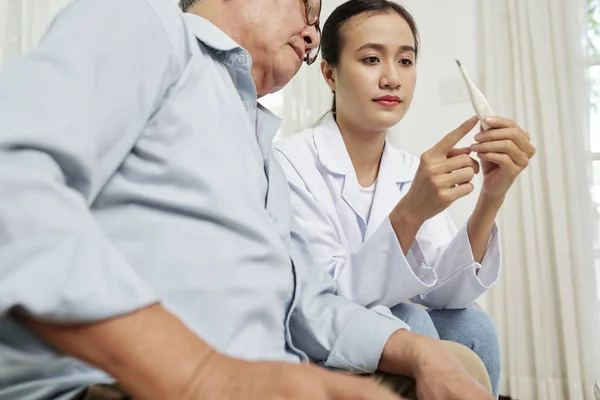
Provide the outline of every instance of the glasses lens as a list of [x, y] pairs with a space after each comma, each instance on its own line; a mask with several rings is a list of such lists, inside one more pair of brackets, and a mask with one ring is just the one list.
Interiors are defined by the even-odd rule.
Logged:
[[321, 9], [321, 0], [308, 0], [307, 3], [307, 7], [308, 21], [307, 21], [310, 25], [314, 25], [318, 20], [320, 15]]

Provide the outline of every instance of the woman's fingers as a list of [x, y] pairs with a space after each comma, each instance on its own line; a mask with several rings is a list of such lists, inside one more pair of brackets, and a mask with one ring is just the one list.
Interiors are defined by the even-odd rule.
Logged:
[[481, 160], [481, 154], [486, 153], [502, 153], [508, 155], [514, 163], [524, 169], [528, 165], [530, 157], [516, 145], [514, 141], [510, 140], [499, 140], [490, 142], [480, 143], [472, 146], [472, 149], [477, 153]]
[[509, 128], [503, 129], [489, 130], [476, 135], [475, 139], [478, 143], [471, 146], [471, 150], [475, 151], [477, 145], [483, 143], [504, 140], [511, 140], [523, 151], [531, 158], [535, 153], [535, 147], [530, 142], [530, 137], [529, 133], [521, 131], [517, 129]]
[[464, 148], [454, 148], [449, 151], [446, 156], [448, 158], [450, 158], [458, 156], [464, 154], [469, 154], [472, 152], [469, 146]]
[[512, 159], [507, 154], [503, 153], [493, 153], [481, 153], [478, 155], [481, 160], [489, 162], [496, 164], [510, 172], [514, 175], [516, 175], [524, 168], [514, 163]]
[[448, 159], [443, 163], [439, 165], [435, 172], [440, 174], [449, 173], [456, 170], [467, 167], [472, 167], [476, 174], [479, 173], [480, 168], [478, 162], [467, 154], [462, 154]]
[[472, 167], [465, 167], [440, 176], [439, 178], [439, 188], [449, 188], [466, 183], [471, 182], [476, 173]]
[[498, 116], [492, 116], [494, 117], [489, 117], [484, 119], [484, 122], [488, 125], [490, 129], [509, 128], [519, 128], [518, 124], [513, 120], [511, 119]]
[[444, 195], [451, 203], [469, 194], [474, 191], [474, 185], [469, 182], [458, 185], [454, 186], [450, 188], [444, 189]]

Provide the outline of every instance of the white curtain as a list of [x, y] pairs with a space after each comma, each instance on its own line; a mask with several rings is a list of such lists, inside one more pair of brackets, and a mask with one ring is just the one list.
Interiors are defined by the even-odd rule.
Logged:
[[57, 12], [72, 0], [0, 0], [0, 65], [5, 63], [27, 51], [33, 47], [43, 35]]
[[490, 312], [498, 325], [503, 353], [501, 394], [520, 400], [593, 400], [593, 380], [599, 378], [600, 355], [597, 346], [600, 341], [599, 314], [593, 251], [592, 218], [587, 130], [588, 108], [583, 44], [585, 0], [485, 0], [480, 3], [481, 29], [481, 53], [485, 82], [483, 89], [497, 113], [512, 117], [530, 131], [538, 152], [531, 165], [519, 179], [503, 209], [499, 220], [504, 251], [503, 270], [500, 284], [489, 293]]

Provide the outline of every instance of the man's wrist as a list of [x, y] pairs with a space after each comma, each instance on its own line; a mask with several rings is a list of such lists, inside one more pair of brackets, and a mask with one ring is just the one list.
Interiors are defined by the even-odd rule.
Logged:
[[422, 368], [421, 359], [422, 349], [434, 340], [425, 336], [406, 330], [397, 330], [389, 339], [384, 348], [378, 369], [385, 372], [406, 376], [415, 377], [419, 376]]

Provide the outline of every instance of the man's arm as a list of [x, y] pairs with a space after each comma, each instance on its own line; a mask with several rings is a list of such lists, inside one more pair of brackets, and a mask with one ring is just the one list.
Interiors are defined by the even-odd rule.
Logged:
[[[407, 331], [396, 331], [386, 343], [378, 366], [379, 370], [390, 373], [414, 377], [417, 383], [417, 392], [422, 399], [434, 399], [457, 400], [467, 399], [478, 400], [493, 400], [494, 398], [489, 389], [483, 386], [484, 381], [489, 386], [489, 378], [484, 365], [473, 352], [463, 346], [453, 343], [455, 347], [460, 348], [465, 364], [461, 364], [454, 354], [440, 341], [415, 333]], [[473, 368], [468, 372], [466, 366]]]
[[145, 0], [81, 0], [73, 3], [57, 16], [48, 32], [34, 50], [0, 70], [0, 268], [0, 315], [14, 310], [20, 320], [53, 345], [109, 372], [135, 394], [143, 398], [166, 398], [170, 396], [152, 397], [185, 386], [200, 365], [214, 352], [175, 317], [156, 304], [157, 296], [113, 245], [96, 222], [88, 207], [96, 193], [125, 157], [174, 82], [184, 61], [179, 59], [171, 36], [184, 31], [182, 23], [178, 32], [168, 34], [157, 15], [179, 22], [180, 14], [175, 5], [165, 2]]
[[44, 339], [66, 353], [74, 356], [109, 373], [135, 398], [164, 400], [168, 398], [185, 399], [187, 391], [192, 389], [196, 380], [200, 378], [212, 361], [219, 357], [215, 351], [190, 330], [178, 319], [157, 303], [129, 314], [90, 324], [64, 325], [41, 322], [18, 312], [16, 317]]

